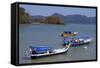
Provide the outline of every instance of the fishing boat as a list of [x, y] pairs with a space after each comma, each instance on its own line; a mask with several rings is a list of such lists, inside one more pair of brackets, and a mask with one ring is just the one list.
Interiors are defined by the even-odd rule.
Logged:
[[30, 58], [34, 59], [34, 58], [46, 56], [50, 56], [59, 54], [67, 52], [71, 44], [69, 43], [70, 44], [66, 45], [67, 46], [63, 48], [53, 49], [48, 47], [42, 46], [32, 46], [28, 49], [30, 49], [30, 53], [27, 53], [30, 55], [27, 55], [31, 57]]
[[61, 33], [61, 37], [65, 38], [71, 36], [75, 36], [79, 33], [77, 32], [67, 31], [63, 31], [65, 32]]
[[67, 45], [70, 40], [72, 46], [77, 46], [87, 44], [91, 42], [92, 40], [92, 38], [88, 37], [74, 36], [76, 37], [68, 37], [65, 39], [64, 40], [64, 45]]

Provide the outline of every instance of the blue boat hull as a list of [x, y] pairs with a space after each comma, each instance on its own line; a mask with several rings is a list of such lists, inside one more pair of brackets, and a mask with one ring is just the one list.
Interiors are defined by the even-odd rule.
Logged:
[[77, 44], [72, 43], [72, 46], [76, 46], [83, 45], [90, 43], [91, 42], [86, 42], [88, 43], [75, 43]]
[[[71, 44], [72, 46], [79, 46], [79, 45], [84, 45], [84, 44], [87, 44], [90, 43], [92, 41], [92, 39], [88, 37], [88, 38], [81, 38], [81, 39], [84, 39], [79, 41], [79, 42], [76, 42], [74, 41], [74, 42], [71, 42]], [[64, 46], [68, 44], [68, 41], [71, 41], [66, 39], [64, 40]], [[79, 39], [80, 39], [80, 38]]]

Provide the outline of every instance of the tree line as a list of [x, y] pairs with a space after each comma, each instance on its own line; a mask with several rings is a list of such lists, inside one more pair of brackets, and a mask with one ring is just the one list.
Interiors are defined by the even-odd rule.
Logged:
[[30, 20], [31, 18], [29, 14], [25, 12], [25, 9], [20, 7], [19, 8], [19, 23], [24, 24], [31, 23]]

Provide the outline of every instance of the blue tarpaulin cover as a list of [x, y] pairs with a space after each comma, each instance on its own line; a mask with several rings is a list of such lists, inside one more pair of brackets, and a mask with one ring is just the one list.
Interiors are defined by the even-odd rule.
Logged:
[[42, 53], [47, 52], [45, 51], [52, 49], [50, 47], [42, 46], [31, 46], [31, 49], [35, 50], [36, 53]]

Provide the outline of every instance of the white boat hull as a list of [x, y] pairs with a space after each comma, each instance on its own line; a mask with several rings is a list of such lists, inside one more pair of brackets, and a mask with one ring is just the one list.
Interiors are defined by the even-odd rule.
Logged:
[[40, 54], [30, 54], [30, 57], [33, 58], [45, 56], [48, 56], [55, 55], [67, 52], [70, 46], [71, 45], [66, 45], [66, 47], [65, 48], [61, 48], [52, 50], [52, 53], [48, 53]]

